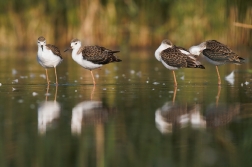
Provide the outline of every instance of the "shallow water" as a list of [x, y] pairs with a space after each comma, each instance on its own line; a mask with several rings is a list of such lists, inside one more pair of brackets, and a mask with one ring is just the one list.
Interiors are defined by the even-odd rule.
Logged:
[[[120, 52], [121, 63], [109, 64], [94, 72], [97, 85], [93, 87], [90, 72], [81, 68], [71, 58], [70, 54], [64, 54], [64, 62], [58, 67], [59, 87], [54, 84], [54, 69], [49, 69], [49, 76], [53, 84], [46, 86], [45, 71], [36, 61], [36, 51], [19, 53], [0, 52], [0, 65], [1, 69], [0, 78], [0, 142], [0, 166], [151, 166], [251, 166], [252, 136], [252, 107], [251, 74], [249, 58], [251, 50], [245, 49], [237, 52], [249, 61], [241, 66], [225, 65], [219, 67], [222, 80], [222, 85], [218, 87], [215, 67], [202, 60], [207, 69], [181, 69], [176, 71], [178, 87], [174, 90], [172, 73], [156, 60], [153, 54], [153, 50], [147, 51]], [[234, 70], [234, 76], [229, 81], [225, 80], [225, 76], [229, 75]]]

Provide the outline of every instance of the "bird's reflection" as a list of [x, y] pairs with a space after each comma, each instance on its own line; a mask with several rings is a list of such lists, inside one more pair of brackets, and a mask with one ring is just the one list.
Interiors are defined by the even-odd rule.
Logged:
[[105, 107], [104, 107], [102, 102], [100, 101], [93, 101], [89, 100], [91, 101], [84, 101], [76, 105], [72, 110], [72, 114], [71, 127], [72, 133], [76, 134], [80, 134], [81, 132], [82, 126], [89, 125], [93, 125], [105, 122], [107, 120], [108, 116], [108, 109]]
[[156, 126], [161, 133], [170, 133], [176, 128], [182, 128], [187, 126], [190, 125], [194, 128], [205, 127], [206, 123], [200, 113], [200, 105], [198, 104], [191, 105], [187, 105], [187, 103], [181, 104], [173, 102], [167, 102], [160, 108], [156, 110], [155, 114], [155, 118]]
[[205, 118], [207, 123], [207, 127], [218, 127], [223, 126], [229, 123], [230, 122], [239, 114], [240, 110], [240, 105], [239, 103], [236, 103], [232, 104], [221, 104], [215, 105], [217, 104], [211, 104], [207, 107], [205, 115]]
[[174, 129], [181, 128], [190, 125], [194, 128], [217, 127], [225, 125], [232, 121], [240, 112], [240, 103], [234, 103], [230, 104], [226, 103], [219, 103], [221, 92], [221, 86], [218, 86], [217, 94], [215, 103], [209, 105], [205, 111], [204, 117], [201, 115], [200, 108], [201, 108], [199, 104], [195, 104], [179, 103], [175, 102], [176, 94], [176, 88], [174, 91], [173, 97], [173, 101], [165, 103], [162, 107], [156, 110], [155, 115], [155, 120], [157, 129], [162, 133], [170, 133], [174, 131]]
[[205, 118], [207, 123], [207, 127], [217, 127], [225, 125], [232, 121], [239, 113], [240, 111], [240, 103], [234, 103], [230, 104], [224, 103], [219, 103], [219, 100], [221, 92], [221, 86], [218, 86], [218, 90], [216, 98], [216, 103], [214, 104], [210, 104], [207, 108], [205, 114]]
[[72, 113], [71, 128], [73, 134], [81, 134], [82, 127], [85, 126], [89, 125], [93, 125], [97, 126], [102, 124], [107, 121], [108, 117], [109, 114], [112, 110], [105, 106], [104, 105], [102, 101], [97, 101], [93, 100], [93, 96], [95, 89], [95, 85], [91, 91], [90, 100], [84, 101], [79, 103], [72, 109]]
[[165, 103], [162, 107], [156, 110], [155, 114], [155, 118], [156, 126], [161, 133], [170, 133], [176, 128], [182, 128], [191, 124], [193, 128], [194, 127], [205, 127], [205, 121], [201, 115], [200, 112], [200, 106], [199, 104], [195, 104], [191, 105], [186, 103], [175, 103], [177, 88], [175, 88], [173, 94], [173, 100], [174, 101]]
[[44, 134], [46, 131], [48, 126], [52, 125], [53, 121], [59, 117], [60, 113], [60, 104], [56, 101], [57, 93], [58, 86], [56, 85], [55, 95], [54, 96], [54, 100], [52, 101], [48, 101], [48, 94], [50, 86], [48, 85], [46, 94], [46, 98], [45, 101], [41, 102], [38, 108], [38, 130], [40, 134]]

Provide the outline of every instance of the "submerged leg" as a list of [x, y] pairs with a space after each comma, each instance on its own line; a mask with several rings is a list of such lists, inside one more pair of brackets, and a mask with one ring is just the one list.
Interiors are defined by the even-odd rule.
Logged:
[[218, 85], [218, 92], [216, 98], [216, 106], [218, 106], [219, 99], [221, 91], [221, 87], [222, 86]]
[[95, 89], [95, 85], [94, 85], [90, 96], [90, 100], [93, 100], [93, 96]]
[[50, 85], [48, 84], [46, 89], [47, 89], [45, 96], [46, 96], [45, 102], [46, 100], [47, 102], [47, 99], [49, 91]]
[[173, 69], [172, 73], [173, 71], [174, 82], [174, 86], [177, 87], [177, 83], [175, 73]]
[[57, 74], [56, 67], [54, 67], [55, 71], [56, 84], [57, 85], [58, 85]]
[[220, 75], [218, 70], [218, 66], [216, 66], [216, 69], [218, 77], [218, 85], [221, 85], [221, 80]]
[[96, 84], [93, 74], [92, 70], [90, 70], [92, 77], [94, 86], [95, 84], [96, 86]]
[[50, 81], [49, 81], [47, 69], [45, 67], [46, 73], [47, 84], [49, 85]]
[[54, 98], [55, 103], [57, 98], [57, 93], [58, 85], [56, 85], [55, 95]]
[[177, 87], [174, 87], [173, 98], [173, 105], [175, 102], [176, 95], [177, 89]]

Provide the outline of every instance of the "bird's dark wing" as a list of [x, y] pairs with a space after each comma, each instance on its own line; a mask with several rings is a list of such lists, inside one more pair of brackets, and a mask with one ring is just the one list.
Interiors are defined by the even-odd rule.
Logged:
[[86, 61], [91, 61], [92, 63], [99, 64], [107, 64], [113, 62], [120, 62], [121, 60], [117, 58], [114, 54], [115, 53], [120, 52], [118, 51], [114, 51], [107, 49], [103, 47], [97, 46], [85, 46], [84, 48], [83, 46], [82, 53], [83, 59], [88, 60]]
[[50, 44], [46, 44], [46, 47], [52, 51], [53, 53], [54, 54], [58, 56], [62, 59], [62, 57], [59, 49], [55, 46]]
[[232, 53], [222, 52], [216, 51], [209, 49], [204, 49], [203, 51], [203, 55], [214, 61], [216, 61], [228, 63], [237, 63], [239, 64], [244, 62], [244, 59], [235, 54], [236, 53], [230, 52]]
[[180, 52], [179, 49], [173, 48], [168, 48], [164, 50], [161, 53], [161, 57], [164, 62], [168, 65], [174, 67], [180, 68], [187, 67], [187, 61], [186, 63], [187, 56]]
[[229, 47], [215, 40], [208, 40], [210, 41], [205, 41], [207, 42], [207, 46], [206, 49], [210, 49], [216, 52], [221, 52], [227, 54], [235, 53], [229, 48]]

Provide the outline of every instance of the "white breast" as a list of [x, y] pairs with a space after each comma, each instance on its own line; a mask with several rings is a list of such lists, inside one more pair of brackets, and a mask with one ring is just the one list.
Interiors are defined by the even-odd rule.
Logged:
[[72, 51], [72, 56], [73, 60], [83, 67], [83, 68], [91, 70], [98, 68], [102, 66], [102, 64], [95, 64], [89, 61], [83, 59], [82, 55], [81, 54], [77, 54], [73, 52]]
[[43, 66], [45, 68], [55, 67], [61, 63], [62, 59], [58, 56], [53, 54], [51, 50], [44, 49], [43, 51], [41, 50], [38, 51], [37, 56], [37, 60], [41, 66]]

